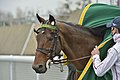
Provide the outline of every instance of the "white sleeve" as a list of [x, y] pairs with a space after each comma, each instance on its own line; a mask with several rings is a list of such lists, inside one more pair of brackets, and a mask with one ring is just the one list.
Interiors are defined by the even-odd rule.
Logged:
[[103, 76], [106, 72], [110, 70], [111, 68], [115, 63], [117, 59], [117, 51], [114, 49], [112, 48], [108, 50], [108, 53], [106, 58], [102, 61], [100, 59], [99, 55], [97, 54], [92, 57], [93, 61], [93, 67], [95, 72], [97, 76]]

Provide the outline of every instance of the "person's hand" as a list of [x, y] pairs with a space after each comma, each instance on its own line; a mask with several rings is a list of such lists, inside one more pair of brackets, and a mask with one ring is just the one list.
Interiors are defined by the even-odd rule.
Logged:
[[91, 52], [92, 57], [93, 56], [100, 53], [100, 52], [97, 46], [95, 46], [95, 47]]

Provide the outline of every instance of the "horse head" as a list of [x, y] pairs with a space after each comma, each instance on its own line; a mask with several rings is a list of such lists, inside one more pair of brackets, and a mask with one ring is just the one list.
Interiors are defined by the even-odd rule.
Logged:
[[38, 20], [41, 24], [40, 29], [39, 27], [36, 31], [34, 28], [34, 32], [38, 35], [36, 35], [37, 47], [35, 54], [35, 57], [32, 67], [36, 72], [37, 73], [45, 73], [47, 70], [47, 66], [46, 68], [47, 63], [49, 60], [53, 61], [53, 58], [56, 56], [60, 56], [60, 52], [62, 48], [61, 45], [60, 37], [59, 35], [59, 31], [57, 27], [56, 28], [56, 23], [54, 17], [51, 15], [49, 15], [49, 19], [47, 20], [46, 20], [42, 18], [37, 14], [36, 15]]

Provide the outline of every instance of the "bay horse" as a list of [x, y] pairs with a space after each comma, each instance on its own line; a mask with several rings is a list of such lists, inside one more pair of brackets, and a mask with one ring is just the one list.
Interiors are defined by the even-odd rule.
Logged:
[[[47, 71], [46, 64], [49, 59], [54, 60], [52, 59], [56, 56], [60, 56], [60, 51], [62, 50], [66, 55], [68, 59], [69, 60], [74, 60], [75, 61], [71, 61], [71, 62], [75, 67], [77, 70], [83, 70], [88, 61], [90, 57], [88, 58], [77, 60], [75, 60], [73, 59], [82, 58], [80, 57], [90, 56], [90, 53], [94, 47], [94, 46], [99, 44], [102, 40], [103, 35], [101, 33], [101, 36], [96, 36], [95, 32], [92, 29], [84, 27], [80, 25], [76, 25], [74, 24], [61, 21], [56, 20], [52, 15], [49, 15], [49, 19], [47, 20], [46, 20], [38, 15], [39, 14], [36, 14], [37, 18], [40, 23], [42, 23], [42, 27], [37, 29], [38, 30], [34, 30], [37, 34], [36, 38], [37, 42], [37, 48], [35, 54], [35, 58], [32, 67], [36, 72], [37, 73], [45, 73]], [[73, 80], [77, 80], [81, 73], [77, 72]]]

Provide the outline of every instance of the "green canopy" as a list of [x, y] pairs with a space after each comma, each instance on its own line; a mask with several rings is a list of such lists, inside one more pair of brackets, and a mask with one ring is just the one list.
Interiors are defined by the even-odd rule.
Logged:
[[[107, 54], [107, 50], [112, 46], [113, 46], [114, 43], [111, 36], [111, 32], [109, 28], [108, 30], [106, 27], [106, 24], [116, 17], [119, 16], [120, 16], [120, 7], [110, 5], [104, 4], [90, 4], [86, 6], [81, 15], [79, 22], [79, 24], [83, 25], [85, 27], [97, 28], [102, 32], [100, 33], [104, 32], [104, 39], [102, 43], [101, 42], [102, 46], [100, 49], [100, 54], [101, 52], [100, 57], [102, 61], [106, 56]], [[80, 79], [85, 80], [112, 80], [112, 77], [111, 70], [107, 72], [104, 76], [100, 77], [96, 76], [96, 75], [91, 64], [93, 62], [87, 63], [91, 66], [87, 66], [89, 65], [85, 66], [88, 67], [88, 71], [87, 69], [85, 73], [85, 71], [86, 67], [84, 70], [80, 76], [78, 80], [82, 80]]]
[[110, 21], [116, 17], [116, 16], [120, 16], [120, 7], [116, 6], [109, 5], [105, 4], [89, 4], [88, 7], [88, 9], [86, 9], [86, 12], [85, 11], [84, 9], [84, 11], [85, 13], [82, 13], [82, 15], [81, 15], [83, 20], [81, 22], [81, 18], [79, 22], [79, 23], [83, 25], [83, 26], [87, 26], [96, 27], [103, 25], [107, 25], [105, 24]]

